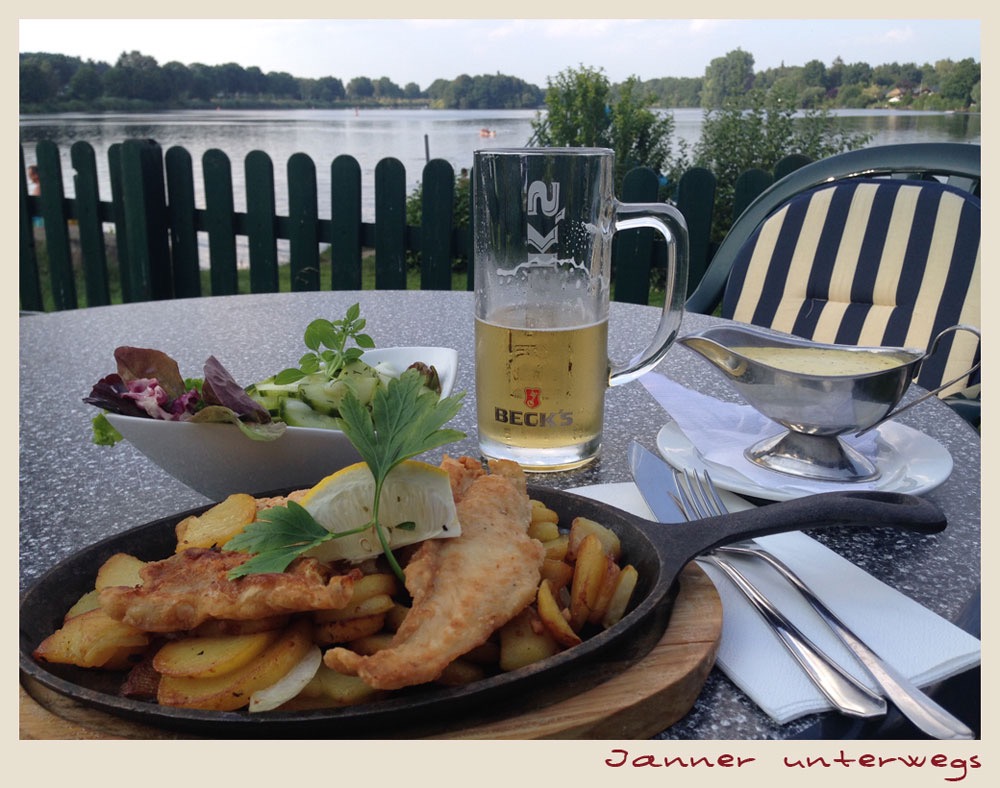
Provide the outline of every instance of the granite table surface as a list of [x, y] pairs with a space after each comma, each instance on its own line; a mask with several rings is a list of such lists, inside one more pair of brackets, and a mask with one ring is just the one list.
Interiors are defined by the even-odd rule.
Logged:
[[[448, 453], [480, 456], [476, 440], [472, 294], [464, 292], [405, 291], [359, 291], [227, 296], [134, 304], [22, 316], [19, 322], [20, 410], [19, 414], [20, 592], [57, 562], [89, 544], [132, 527], [210, 502], [160, 469], [126, 442], [110, 449], [91, 443], [91, 421], [97, 410], [81, 401], [95, 382], [114, 370], [113, 350], [121, 344], [160, 349], [176, 359], [183, 374], [195, 376], [210, 355], [215, 355], [239, 382], [258, 380], [296, 362], [303, 352], [303, 328], [315, 317], [338, 318], [357, 301], [377, 346], [450, 346], [458, 350], [459, 366], [455, 390], [467, 392], [463, 407], [451, 425], [468, 434], [462, 442], [447, 446]], [[951, 452], [955, 469], [943, 484], [926, 495], [945, 511], [949, 528], [937, 535], [841, 529], [813, 536], [891, 586], [948, 619], [955, 620], [980, 585], [980, 438], [976, 431], [933, 397], [902, 414], [898, 419], [937, 440]], [[781, 726], [775, 723], [715, 668], [690, 713], [659, 736], [665, 739], [771, 739], [832, 737], [849, 730], [835, 714], [811, 715]], [[600, 457], [584, 469], [532, 476], [531, 482], [563, 488], [630, 481], [626, 449], [633, 439], [655, 449], [657, 434], [669, 417], [638, 381], [608, 389], [604, 440]], [[659, 308], [613, 303], [610, 317], [609, 353], [615, 361], [632, 357], [656, 330]], [[739, 401], [722, 376], [682, 347], [673, 347], [656, 369], [670, 378], [721, 399]], [[681, 334], [703, 329], [718, 319], [685, 314]], [[441, 451], [425, 459], [439, 461]]]

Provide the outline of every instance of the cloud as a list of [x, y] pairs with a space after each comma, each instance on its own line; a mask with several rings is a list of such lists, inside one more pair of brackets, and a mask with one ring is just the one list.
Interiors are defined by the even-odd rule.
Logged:
[[913, 28], [909, 27], [903, 28], [894, 28], [887, 31], [880, 37], [880, 40], [892, 44], [899, 44], [914, 40], [915, 34]]

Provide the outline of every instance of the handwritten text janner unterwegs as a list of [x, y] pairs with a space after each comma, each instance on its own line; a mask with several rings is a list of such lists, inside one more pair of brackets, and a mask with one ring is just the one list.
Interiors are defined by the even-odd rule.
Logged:
[[[841, 748], [839, 756], [783, 756], [781, 762], [783, 766], [795, 770], [838, 769], [871, 769], [892, 770], [899, 775], [905, 770], [946, 769], [942, 776], [947, 782], [959, 782], [965, 779], [969, 771], [982, 768], [979, 756], [957, 757], [940, 753], [929, 755], [874, 753], [864, 753], [852, 756]], [[760, 758], [729, 753], [724, 753], [714, 756], [676, 756], [645, 753], [634, 754], [626, 749], [611, 749], [609, 756], [603, 762], [606, 767], [615, 768], [625, 767], [635, 769], [661, 768], [665, 767], [699, 769], [705, 768], [742, 769], [752, 768]]]

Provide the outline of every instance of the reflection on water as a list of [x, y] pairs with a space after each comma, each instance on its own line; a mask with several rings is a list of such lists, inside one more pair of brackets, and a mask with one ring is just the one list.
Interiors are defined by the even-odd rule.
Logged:
[[[262, 149], [273, 161], [278, 211], [287, 211], [286, 164], [294, 153], [305, 153], [315, 162], [321, 216], [329, 216], [330, 164], [337, 155], [348, 154], [358, 159], [362, 173], [363, 219], [374, 220], [374, 168], [381, 158], [397, 157], [406, 168], [408, 193], [417, 186], [428, 157], [448, 160], [456, 170], [470, 167], [475, 149], [525, 146], [531, 137], [534, 110], [344, 110], [202, 111], [94, 115], [88, 114], [26, 115], [20, 117], [20, 141], [25, 147], [26, 165], [35, 162], [34, 144], [46, 138], [61, 147], [64, 187], [68, 197], [75, 195], [69, 155], [71, 144], [82, 139], [95, 149], [102, 200], [111, 200], [106, 150], [113, 144], [132, 138], [154, 138], [164, 149], [181, 145], [192, 155], [195, 171], [196, 205], [204, 207], [200, 158], [208, 149], [220, 149], [230, 156], [236, 210], [245, 210], [244, 159], [249, 152]], [[845, 110], [834, 113], [842, 119], [845, 131], [872, 134], [871, 145], [943, 141], [980, 143], [980, 114], [869, 110]], [[675, 141], [684, 140], [690, 148], [698, 141], [704, 113], [699, 109], [667, 110], [675, 119]], [[480, 136], [483, 128], [495, 135]]]

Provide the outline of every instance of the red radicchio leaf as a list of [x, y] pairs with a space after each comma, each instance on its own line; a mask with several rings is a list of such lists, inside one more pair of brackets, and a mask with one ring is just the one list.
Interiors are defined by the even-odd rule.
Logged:
[[128, 416], [148, 417], [147, 413], [131, 398], [122, 396], [129, 391], [127, 385], [123, 380], [120, 375], [113, 373], [99, 380], [93, 387], [89, 396], [82, 399], [85, 403], [94, 405], [110, 412]]
[[187, 388], [176, 361], [162, 351], [128, 346], [119, 346], [114, 352], [119, 374], [124, 382], [139, 379], [156, 379], [172, 401], [186, 393]]
[[204, 381], [202, 389], [202, 397], [207, 405], [221, 405], [228, 408], [238, 415], [241, 419], [265, 424], [271, 421], [270, 413], [257, 402], [251, 398], [214, 356], [210, 356], [204, 365]]

